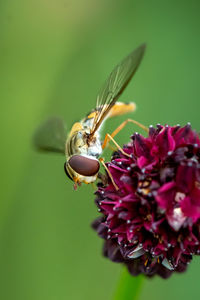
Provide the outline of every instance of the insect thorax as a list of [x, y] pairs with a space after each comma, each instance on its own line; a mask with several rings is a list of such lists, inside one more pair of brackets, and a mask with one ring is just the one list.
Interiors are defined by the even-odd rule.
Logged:
[[93, 137], [91, 141], [88, 137], [90, 137], [85, 129], [81, 130], [73, 133], [73, 135], [68, 138], [66, 144], [66, 155], [67, 157], [71, 157], [73, 155], [81, 155], [92, 156], [96, 158], [98, 158], [102, 152], [100, 137], [98, 131]]

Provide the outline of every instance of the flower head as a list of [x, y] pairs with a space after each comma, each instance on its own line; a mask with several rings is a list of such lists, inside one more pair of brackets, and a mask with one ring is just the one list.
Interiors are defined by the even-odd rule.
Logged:
[[196, 132], [192, 130], [189, 123], [185, 127], [175, 126], [174, 127], [157, 125], [157, 128], [149, 127], [148, 137], [144, 137], [138, 133], [134, 133], [129, 144], [123, 147], [124, 152], [130, 154], [130, 158], [119, 152], [114, 153], [111, 162], [106, 165], [119, 189], [115, 189], [111, 181], [105, 186], [100, 183], [96, 195], [96, 203], [102, 216], [94, 222], [93, 226], [100, 236], [105, 240], [104, 247], [104, 255], [113, 261], [126, 264], [130, 273], [134, 275], [142, 273], [148, 276], [159, 275], [166, 278], [174, 272], [180, 272], [185, 271], [194, 254], [200, 254], [200, 139]]

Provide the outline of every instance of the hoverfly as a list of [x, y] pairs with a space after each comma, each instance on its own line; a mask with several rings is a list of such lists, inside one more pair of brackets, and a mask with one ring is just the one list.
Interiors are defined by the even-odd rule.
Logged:
[[[114, 139], [114, 137], [128, 122], [132, 122], [147, 130], [144, 126], [137, 122], [129, 119], [125, 121], [111, 134], [107, 134], [103, 143], [101, 142], [100, 135], [101, 128], [104, 122], [107, 118], [124, 114], [135, 110], [136, 106], [134, 103], [130, 103], [126, 104], [121, 102], [116, 102], [128, 84], [138, 67], [143, 57], [145, 49], [145, 45], [141, 45], [132, 52], [115, 67], [106, 81], [97, 97], [96, 108], [91, 111], [83, 120], [74, 124], [67, 138], [66, 135], [66, 130], [64, 122], [58, 118], [54, 118], [47, 121], [39, 128], [35, 135], [35, 145], [40, 150], [60, 152], [66, 155], [66, 161], [64, 165], [64, 169], [68, 177], [74, 181], [75, 185], [83, 183], [93, 183], [97, 178], [100, 167], [100, 161], [104, 165], [116, 189], [119, 189], [114, 182], [110, 173], [100, 155], [110, 140], [112, 140], [117, 148], [123, 152], [121, 148]], [[128, 156], [128, 154], [124, 153], [123, 154]]]

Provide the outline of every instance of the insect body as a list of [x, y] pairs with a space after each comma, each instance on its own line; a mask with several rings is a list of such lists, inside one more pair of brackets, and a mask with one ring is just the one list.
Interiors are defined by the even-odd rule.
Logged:
[[[108, 109], [108, 107], [100, 107], [91, 113], [79, 123], [75, 123], [72, 128], [68, 138], [66, 142], [66, 157], [65, 170], [67, 174], [74, 182], [81, 183], [81, 182], [88, 183], [94, 182], [96, 180], [100, 166], [98, 159], [102, 152], [102, 145], [100, 137], [100, 133], [101, 125], [93, 134], [93, 129], [100, 110]], [[107, 117], [111, 117], [135, 110], [136, 107], [134, 103], [125, 104], [120, 102], [116, 102], [113, 106], [108, 113]], [[105, 118], [102, 120], [105, 121]]]
[[96, 108], [91, 112], [82, 120], [79, 122], [74, 124], [67, 138], [65, 132], [65, 126], [63, 121], [57, 118], [48, 121], [39, 128], [35, 136], [35, 144], [38, 149], [43, 150], [54, 151], [64, 153], [66, 157], [66, 161], [64, 166], [67, 176], [76, 183], [81, 184], [82, 182], [87, 183], [91, 183], [96, 180], [100, 166], [100, 156], [110, 138], [121, 151], [123, 151], [113, 139], [114, 135], [125, 126], [128, 121], [137, 122], [132, 120], [127, 120], [120, 125], [110, 136], [108, 133], [102, 145], [100, 135], [101, 128], [104, 122], [107, 118], [124, 114], [135, 110], [135, 104], [131, 103], [127, 104], [117, 101], [136, 71], [142, 59], [146, 45], [142, 45], [132, 52], [120, 63], [115, 67], [102, 88], [97, 98]]

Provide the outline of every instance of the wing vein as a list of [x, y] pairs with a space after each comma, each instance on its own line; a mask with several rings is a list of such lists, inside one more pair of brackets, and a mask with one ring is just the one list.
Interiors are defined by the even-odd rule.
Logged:
[[107, 80], [104, 84], [97, 97], [96, 108], [97, 113], [95, 117], [93, 127], [90, 136], [92, 136], [99, 128], [101, 124], [108, 114], [110, 110], [124, 90], [135, 73], [143, 57], [145, 49], [145, 44], [143, 44], [129, 54], [122, 62], [117, 65], [111, 73]]

